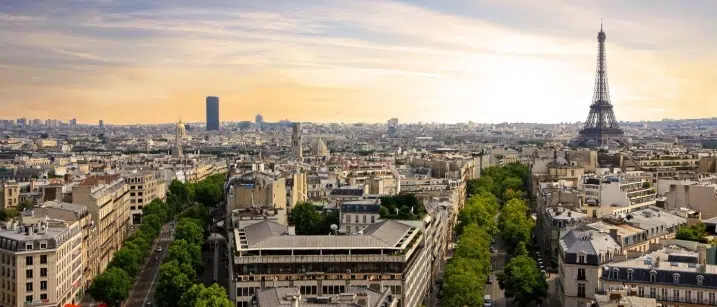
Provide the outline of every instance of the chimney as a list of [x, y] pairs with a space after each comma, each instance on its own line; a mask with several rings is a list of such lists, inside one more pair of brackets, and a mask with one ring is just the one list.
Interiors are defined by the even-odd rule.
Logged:
[[571, 213], [573, 212], [569, 211], [568, 212], [568, 217], [571, 217]]
[[610, 231], [610, 235], [620, 246], [621, 244], [621, 242], [618, 237], [618, 230], [614, 228], [611, 228]]
[[697, 246], [698, 258], [698, 263], [701, 265], [705, 265], [706, 263], [706, 255], [707, 253], [706, 248], [705, 246], [700, 244], [700, 245]]

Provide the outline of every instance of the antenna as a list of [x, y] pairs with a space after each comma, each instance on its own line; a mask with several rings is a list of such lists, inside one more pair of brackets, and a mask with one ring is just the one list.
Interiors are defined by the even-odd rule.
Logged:
[[603, 19], [601, 16], [601, 32], [603, 29]]

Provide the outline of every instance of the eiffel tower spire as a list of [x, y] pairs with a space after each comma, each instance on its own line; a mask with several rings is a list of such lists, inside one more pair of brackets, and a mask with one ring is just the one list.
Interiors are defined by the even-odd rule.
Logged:
[[582, 130], [580, 130], [579, 139], [582, 142], [594, 142], [598, 145], [607, 145], [610, 140], [621, 141], [624, 136], [624, 132], [620, 129], [614, 114], [610, 98], [607, 74], [607, 70], [605, 46], [606, 37], [601, 20], [601, 28], [598, 34], [598, 55], [593, 99], [590, 108], [590, 112]]

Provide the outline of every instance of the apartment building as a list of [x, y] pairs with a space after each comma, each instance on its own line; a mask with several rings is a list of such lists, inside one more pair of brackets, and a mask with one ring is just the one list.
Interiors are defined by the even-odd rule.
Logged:
[[121, 247], [129, 229], [130, 222], [130, 206], [129, 185], [118, 175], [110, 175], [106, 176], [94, 176], [88, 178], [72, 189], [72, 203], [86, 206], [91, 216], [93, 222], [97, 227], [98, 232], [92, 239], [97, 241], [90, 245], [97, 246], [96, 250], [90, 250], [89, 258], [94, 260], [88, 267], [92, 277], [104, 271], [116, 251]]
[[701, 212], [703, 218], [709, 219], [717, 216], [717, 184], [710, 182], [683, 181], [681, 182], [670, 183], [666, 193], [666, 208], [671, 209], [687, 208]]
[[283, 287], [279, 288], [271, 288], [261, 291], [256, 294], [256, 307], [277, 307], [281, 306], [290, 307], [297, 307], [306, 306], [317, 307], [324, 306], [329, 307], [333, 306], [340, 307], [394, 307], [398, 306], [398, 301], [388, 288], [383, 291], [360, 287], [350, 287], [341, 293], [327, 295], [319, 297], [306, 297], [302, 296], [300, 287]]
[[27, 224], [16, 221], [8, 222], [0, 232], [0, 293], [0, 305], [7, 306], [61, 306], [79, 301], [77, 297], [82, 285], [82, 231], [78, 222], [70, 224], [48, 220], [34, 224]]
[[244, 209], [253, 206], [262, 206], [266, 205], [278, 208], [287, 208], [287, 195], [286, 178], [278, 173], [264, 171], [263, 167], [255, 171], [250, 171], [231, 178], [228, 184], [232, 189], [227, 201], [230, 211], [237, 209]]
[[600, 291], [604, 292], [620, 288], [629, 290], [631, 295], [656, 299], [663, 307], [690, 306], [717, 306], [717, 265], [706, 263], [707, 245], [676, 240], [674, 241], [666, 241], [661, 245], [655, 245], [653, 250], [646, 254], [635, 258], [626, 259], [605, 265], [600, 276]]
[[17, 182], [13, 181], [9, 181], [7, 182], [2, 182], [0, 189], [1, 189], [0, 194], [2, 197], [0, 204], [2, 208], [15, 207], [20, 204], [20, 188]]
[[599, 218], [601, 215], [624, 214], [650, 206], [655, 205], [657, 197], [656, 191], [646, 177], [642, 176], [609, 175], [600, 177], [586, 177], [583, 182], [582, 190], [584, 209], [586, 209], [588, 214]]
[[369, 199], [365, 200], [346, 201], [340, 204], [340, 228], [347, 233], [353, 233], [358, 232], [365, 227], [371, 224], [378, 222], [380, 218], [380, 199]]
[[[83, 289], [87, 289], [97, 273], [93, 270], [93, 266], [89, 264], [94, 261], [90, 257], [90, 255], [96, 255], [99, 248], [95, 239], [97, 232], [97, 228], [91, 217], [90, 213], [85, 206], [58, 201], [47, 201], [40, 207], [33, 208], [32, 215], [37, 219], [48, 218], [55, 221], [64, 221], [68, 226], [72, 226], [77, 222], [82, 230], [82, 264], [83, 272], [82, 285]], [[24, 216], [22, 220], [28, 220], [28, 216]]]
[[400, 175], [394, 166], [376, 166], [368, 165], [366, 166], [356, 166], [347, 171], [342, 174], [345, 178], [348, 185], [356, 186], [359, 185], [368, 185], [368, 194], [391, 195], [396, 195], [401, 192], [401, 186]]
[[674, 238], [678, 229], [687, 225], [687, 219], [654, 207], [650, 207], [627, 214], [606, 216], [600, 221], [586, 225], [596, 230], [610, 234], [613, 238], [621, 247], [625, 251], [646, 252], [649, 248], [650, 244], [656, 244], [661, 240]]
[[600, 286], [599, 282], [602, 275], [603, 265], [614, 260], [618, 255], [622, 254], [622, 249], [610, 234], [587, 228], [579, 227], [564, 233], [560, 240], [560, 250], [558, 260], [559, 275], [557, 287], [560, 300], [560, 306], [573, 307], [585, 307], [590, 306], [593, 297]]
[[166, 194], [166, 187], [163, 181], [155, 176], [154, 172], [150, 171], [135, 171], [137, 172], [127, 173], [122, 176], [129, 187], [130, 211], [132, 224], [136, 225], [141, 223], [142, 210], [144, 206], [148, 204], [155, 199], [163, 199]]
[[252, 296], [268, 288], [285, 287], [298, 287], [301, 294], [309, 299], [344, 293], [352, 287], [364, 287], [380, 291], [387, 288], [398, 298], [398, 306], [421, 306], [430, 286], [428, 282], [430, 271], [429, 251], [424, 246], [423, 233], [417, 228], [395, 221], [385, 221], [367, 226], [361, 235], [329, 235], [307, 236], [288, 235], [288, 227], [271, 221], [258, 221], [235, 229], [230, 235], [230, 246], [234, 251], [233, 284], [230, 290], [230, 298], [236, 300], [237, 306], [251, 306]]

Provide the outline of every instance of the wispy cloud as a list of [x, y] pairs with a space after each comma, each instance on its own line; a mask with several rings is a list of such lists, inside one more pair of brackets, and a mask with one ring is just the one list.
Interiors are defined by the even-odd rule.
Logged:
[[[0, 22], [9, 26], [0, 29], [0, 67], [7, 67], [0, 75], [5, 89], [33, 87], [35, 91], [11, 91], [3, 94], [11, 103], [0, 104], [0, 113], [10, 116], [28, 116], [26, 104], [45, 104], [41, 117], [71, 117], [76, 110], [56, 102], [69, 101], [84, 106], [83, 116], [126, 122], [149, 120], [200, 120], [202, 95], [222, 94], [222, 108], [236, 120], [251, 117], [248, 113], [264, 113], [268, 118], [301, 117], [295, 119], [342, 121], [327, 115], [335, 114], [372, 121], [394, 116], [423, 121], [495, 120], [558, 121], [583, 119], [591, 96], [596, 44], [595, 37], [600, 15], [617, 9], [620, 3], [610, 2], [600, 8], [570, 1], [498, 1], [398, 2], [377, 0], [304, 2], [286, 1], [216, 1], [200, 2], [177, 0], [159, 2], [58, 0], [52, 7], [35, 3], [1, 7]], [[646, 9], [635, 13], [639, 20], [607, 15], [609, 69], [614, 101], [620, 119], [639, 118], [652, 115], [620, 112], [623, 104], [629, 110], [639, 96], [670, 113], [682, 100], [713, 99], [717, 90], [699, 86], [709, 74], [696, 68], [714, 60], [715, 39], [705, 41], [705, 19], [684, 21], [674, 13]], [[157, 113], [165, 117], [138, 118], [128, 106], [136, 103], [165, 111]], [[674, 44], [697, 46], [689, 57], [677, 52]], [[347, 107], [360, 106], [368, 110], [345, 115]], [[38, 82], [37, 76], [47, 77], [50, 81]], [[167, 114], [167, 110], [186, 114]]]

